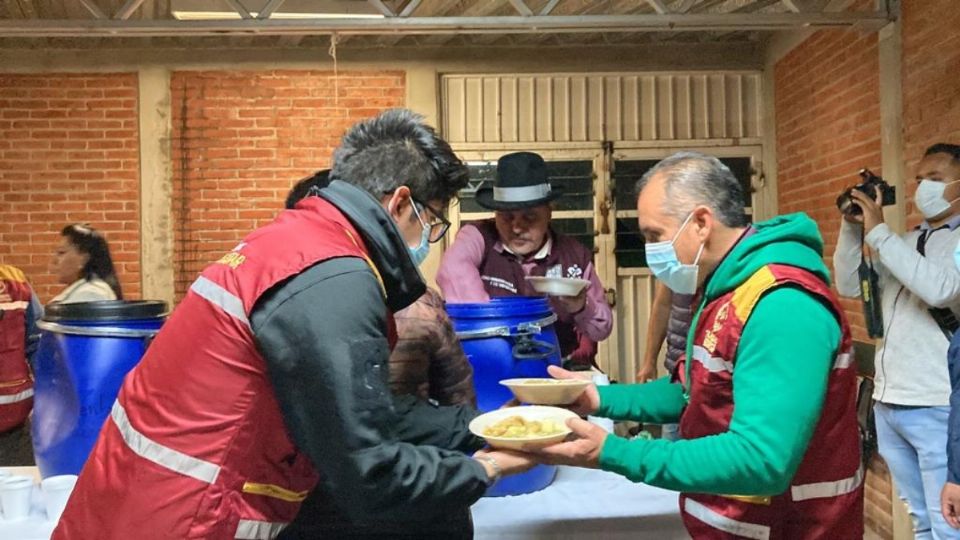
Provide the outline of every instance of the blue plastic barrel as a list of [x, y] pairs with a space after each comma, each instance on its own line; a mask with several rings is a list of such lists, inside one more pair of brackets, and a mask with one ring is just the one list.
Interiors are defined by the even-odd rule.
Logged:
[[115, 401], [124, 377], [141, 359], [149, 342], [163, 324], [167, 310], [166, 303], [158, 301], [104, 301], [69, 304], [53, 304], [46, 307], [44, 317], [38, 324], [43, 331], [34, 359], [35, 389], [32, 437], [36, 462], [42, 477], [70, 474], [79, 474]]
[[[513, 397], [509, 389], [499, 383], [503, 379], [528, 377], [533, 378], [547, 377], [547, 366], [561, 364], [559, 345], [553, 325], [556, 319], [545, 297], [500, 297], [484, 304], [447, 304], [447, 310], [465, 353], [474, 370], [474, 383], [479, 409], [485, 412], [499, 408]], [[556, 473], [556, 466], [540, 465], [525, 473], [503, 478], [486, 492], [486, 496], [516, 495], [538, 491], [551, 484]]]

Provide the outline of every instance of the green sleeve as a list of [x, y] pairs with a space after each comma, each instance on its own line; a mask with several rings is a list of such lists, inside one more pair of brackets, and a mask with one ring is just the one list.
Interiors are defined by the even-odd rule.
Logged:
[[[676, 491], [744, 495], [776, 495], [786, 490], [803, 456], [819, 418], [840, 336], [839, 324], [830, 310], [806, 292], [793, 288], [779, 288], [762, 298], [744, 328], [733, 378], [734, 412], [728, 432], [702, 438], [673, 442], [662, 440], [627, 440], [611, 435], [607, 437], [600, 458], [601, 468], [621, 474], [632, 480]], [[783, 313], [790, 313], [789, 321], [783, 318]]]
[[645, 384], [620, 384], [598, 387], [601, 402], [596, 415], [616, 420], [628, 420], [655, 423], [677, 423], [685, 404], [681, 385], [670, 382], [669, 377], [664, 377]]

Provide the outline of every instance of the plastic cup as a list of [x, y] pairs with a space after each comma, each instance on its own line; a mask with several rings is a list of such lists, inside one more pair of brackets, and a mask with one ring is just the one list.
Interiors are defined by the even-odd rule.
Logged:
[[29, 517], [30, 507], [30, 502], [34, 481], [32, 478], [24, 476], [8, 476], [0, 479], [0, 506], [2, 506], [4, 519], [8, 521], [15, 521], [25, 519]]
[[78, 478], [76, 475], [59, 475], [46, 478], [41, 481], [41, 491], [48, 521], [55, 523], [58, 522], [64, 510]]
[[[8, 471], [4, 470], [0, 470], [0, 482], [1, 482], [6, 478], [7, 478], [11, 476], [13, 474]], [[2, 505], [2, 501], [0, 501], [0, 520], [4, 519], [3, 518]]]

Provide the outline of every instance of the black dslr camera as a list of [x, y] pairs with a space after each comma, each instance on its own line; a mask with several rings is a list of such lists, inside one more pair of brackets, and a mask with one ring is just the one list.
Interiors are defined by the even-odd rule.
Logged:
[[884, 180], [867, 169], [861, 169], [859, 175], [863, 178], [863, 182], [847, 189], [838, 197], [836, 202], [837, 206], [842, 213], [853, 216], [862, 215], [862, 209], [851, 196], [853, 190], [861, 191], [873, 200], [876, 199], [877, 190], [880, 191], [882, 198], [882, 206], [889, 206], [896, 203], [895, 187], [891, 186]]

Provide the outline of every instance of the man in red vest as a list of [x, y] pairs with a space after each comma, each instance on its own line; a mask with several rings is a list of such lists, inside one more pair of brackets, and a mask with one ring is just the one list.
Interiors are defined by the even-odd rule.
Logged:
[[[352, 127], [335, 153], [330, 184], [250, 235], [200, 275], [152, 343], [141, 363], [128, 375], [53, 537], [59, 539], [199, 538], [274, 538], [296, 515], [303, 499], [319, 480], [340, 510], [358, 522], [397, 519], [423, 520], [474, 503], [499, 476], [526, 469], [529, 461], [506, 452], [486, 452], [473, 458], [438, 446], [457, 447], [457, 441], [440, 440], [420, 424], [413, 430], [392, 405], [387, 380], [389, 351], [395, 336], [392, 315], [424, 294], [425, 286], [415, 262], [447, 231], [444, 222], [432, 219], [466, 183], [467, 169], [446, 143], [414, 113], [396, 109]], [[436, 410], [437, 433], [449, 433], [439, 424], [463, 420]]]
[[[411, 428], [424, 430], [432, 436], [443, 436], [437, 429], [442, 426], [448, 429], [447, 437], [449, 443], [438, 442], [439, 447], [471, 453], [485, 446], [485, 440], [469, 436], [469, 422], [482, 413], [477, 410], [472, 368], [463, 351], [438, 293], [429, 287], [426, 293], [408, 307], [394, 314], [397, 331], [397, 342], [391, 353], [389, 365], [391, 391], [394, 395], [394, 406]], [[451, 509], [429, 522], [418, 522], [413, 527], [409, 521], [375, 522], [358, 523], [339, 512], [335, 503], [336, 495], [325, 491], [319, 484], [304, 501], [297, 517], [279, 536], [278, 540], [293, 540], [331, 537], [361, 538], [374, 537], [389, 538], [406, 535], [415, 529], [417, 538], [452, 540], [474, 538], [470, 508]], [[330, 183], [329, 168], [298, 181], [291, 189], [284, 204], [290, 210], [305, 197], [316, 194]], [[437, 422], [437, 414], [449, 414], [463, 422]], [[427, 400], [443, 408], [425, 408], [418, 406], [419, 400]], [[441, 224], [445, 218], [431, 214], [430, 221]], [[417, 438], [417, 434], [411, 431], [405, 438]]]
[[[751, 225], [745, 213], [740, 183], [718, 159], [689, 151], [664, 159], [638, 182], [638, 217], [650, 271], [676, 294], [694, 294], [693, 316], [684, 354], [674, 380], [666, 378], [642, 385], [615, 385], [585, 392], [576, 410], [614, 419], [658, 423], [680, 421], [680, 440], [625, 440], [578, 419], [569, 422], [580, 439], [543, 450], [546, 461], [598, 467], [656, 486], [681, 491], [681, 512], [689, 534], [696, 539], [851, 539], [863, 537], [863, 473], [855, 408], [856, 377], [850, 332], [843, 311], [829, 287], [829, 275], [822, 258], [822, 239], [814, 222], [804, 214], [787, 215]], [[575, 375], [553, 367], [554, 376], [570, 377]]]
[[28, 430], [24, 426], [33, 405], [33, 379], [27, 363], [35, 350], [39, 335], [36, 322], [42, 314], [42, 308], [21, 269], [0, 263], [0, 465], [32, 465], [32, 451]]

